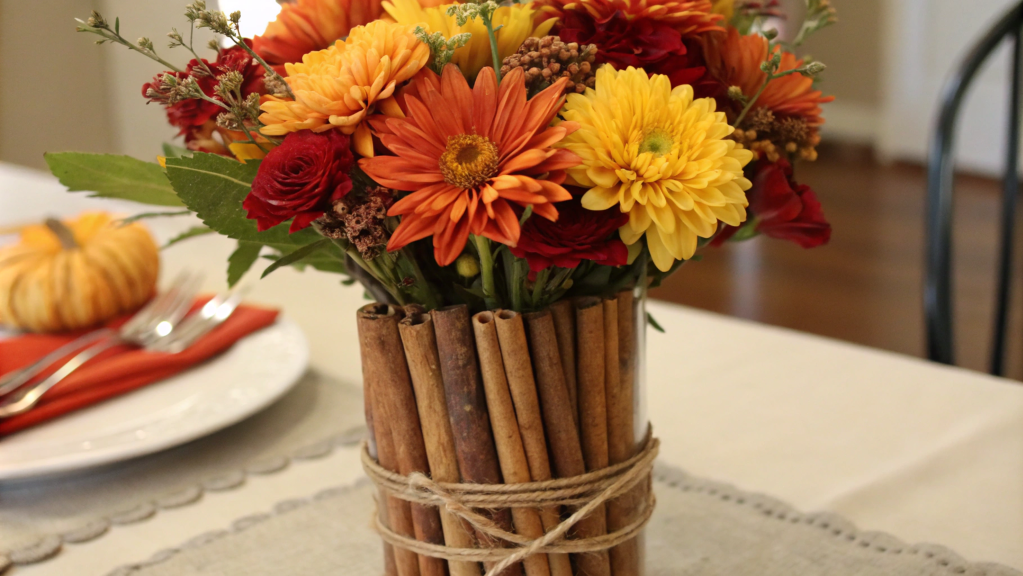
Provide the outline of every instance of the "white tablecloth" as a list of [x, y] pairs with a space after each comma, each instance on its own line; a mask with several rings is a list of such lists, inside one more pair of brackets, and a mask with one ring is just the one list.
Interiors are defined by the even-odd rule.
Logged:
[[[782, 499], [804, 511], [827, 510], [841, 514], [862, 529], [886, 531], [908, 542], [937, 542], [974, 561], [994, 561], [1023, 569], [1023, 387], [1008, 381], [898, 355], [652, 301], [649, 308], [668, 333], [650, 333], [648, 345], [649, 416], [662, 440], [661, 459], [669, 465]], [[142, 559], [204, 531], [223, 528], [239, 517], [267, 510], [282, 498], [307, 497], [322, 489], [355, 479], [361, 474], [354, 453], [339, 449], [326, 458], [300, 463], [282, 473], [252, 479], [239, 489], [209, 494], [196, 504], [163, 512], [146, 521], [122, 527], [86, 544], [70, 545], [55, 559], [11, 571], [16, 576], [103, 574], [117, 566]], [[288, 269], [257, 282], [250, 299], [278, 305], [305, 330], [311, 342], [313, 365], [320, 371], [351, 383], [361, 381], [353, 315], [362, 291], [339, 286], [337, 277]], [[87, 208], [137, 210], [134, 206], [67, 194], [51, 177], [0, 164], [0, 227], [54, 215], [71, 215]], [[206, 270], [208, 289], [222, 289], [231, 241], [207, 235], [164, 251], [164, 278], [186, 266]], [[161, 241], [196, 222], [181, 218], [150, 221]]]

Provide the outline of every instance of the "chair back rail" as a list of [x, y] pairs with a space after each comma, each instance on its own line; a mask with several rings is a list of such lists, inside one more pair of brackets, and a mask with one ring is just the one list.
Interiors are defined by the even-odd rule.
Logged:
[[947, 364], [954, 364], [952, 288], [952, 213], [954, 178], [954, 147], [958, 117], [965, 97], [982, 66], [1003, 41], [1011, 43], [1013, 48], [1005, 169], [1003, 183], [996, 293], [990, 372], [997, 375], [1004, 375], [1005, 345], [1009, 307], [1017, 198], [1019, 191], [1019, 170], [1021, 103], [1023, 93], [1023, 1], [1009, 10], [973, 47], [945, 85], [933, 138], [930, 145], [927, 178], [926, 272], [924, 300], [926, 321], [928, 358]]

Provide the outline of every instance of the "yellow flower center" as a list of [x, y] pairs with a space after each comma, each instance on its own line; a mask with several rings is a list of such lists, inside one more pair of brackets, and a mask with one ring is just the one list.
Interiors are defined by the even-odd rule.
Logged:
[[670, 152], [675, 141], [668, 132], [660, 129], [656, 129], [647, 133], [640, 145], [639, 149], [639, 153], [644, 153], [649, 152], [658, 157], [662, 156]]
[[499, 160], [499, 152], [495, 143], [483, 136], [472, 134], [463, 134], [448, 137], [445, 151], [439, 158], [439, 168], [446, 182], [454, 186], [462, 188], [472, 188], [490, 179], [497, 171]]

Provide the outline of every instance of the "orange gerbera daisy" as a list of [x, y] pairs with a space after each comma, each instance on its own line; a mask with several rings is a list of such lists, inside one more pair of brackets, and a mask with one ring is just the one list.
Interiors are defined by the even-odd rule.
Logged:
[[713, 13], [711, 0], [536, 0], [535, 4], [541, 8], [538, 19], [561, 18], [566, 12], [579, 11], [587, 13], [595, 20], [601, 21], [608, 19], [620, 10], [629, 20], [644, 18], [667, 23], [684, 35], [721, 30], [719, 25], [724, 18], [722, 15]]
[[269, 23], [263, 35], [253, 38], [253, 50], [283, 76], [286, 72], [284, 64], [298, 62], [307, 53], [328, 48], [337, 40], [348, 35], [351, 29], [377, 19], [384, 13], [380, 0], [298, 0], [284, 4], [275, 21]]
[[403, 97], [408, 112], [405, 118], [375, 116], [368, 119], [381, 141], [394, 155], [360, 159], [361, 168], [380, 185], [412, 193], [393, 205], [387, 214], [403, 218], [388, 243], [388, 250], [396, 250], [412, 242], [432, 235], [436, 261], [442, 266], [454, 262], [464, 248], [470, 232], [514, 247], [520, 235], [519, 216], [513, 206], [533, 206], [534, 216], [554, 221], [558, 215], [552, 203], [571, 199], [571, 194], [560, 185], [566, 177], [565, 169], [578, 165], [579, 157], [571, 151], [551, 148], [578, 127], [573, 121], [549, 126], [564, 102], [565, 78], [528, 100], [522, 68], [511, 70], [498, 87], [493, 68], [482, 68], [472, 89], [456, 66], [448, 64], [441, 77], [426, 69], [418, 76]]
[[[769, 58], [769, 43], [766, 37], [757, 34], [741, 35], [735, 28], [730, 28], [727, 33], [714, 35], [708, 43], [705, 57], [710, 74], [727, 86], [738, 86], [747, 98], [753, 97], [763, 84], [767, 77], [759, 66]], [[754, 104], [754, 109], [767, 108], [775, 115], [800, 117], [812, 129], [823, 124], [821, 104], [833, 101], [834, 96], [823, 96], [822, 92], [814, 89], [812, 79], [797, 73], [772, 80]], [[779, 71], [791, 70], [803, 66], [804, 62], [788, 52], [782, 52]], [[782, 51], [780, 47], [775, 47], [774, 52]]]

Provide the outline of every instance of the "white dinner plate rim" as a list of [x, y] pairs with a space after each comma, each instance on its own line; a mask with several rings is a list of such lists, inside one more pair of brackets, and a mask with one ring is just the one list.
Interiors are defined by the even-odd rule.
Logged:
[[[7, 481], [58, 475], [128, 460], [170, 449], [209, 435], [242, 421], [272, 405], [295, 386], [308, 369], [310, 350], [308, 341], [300, 328], [293, 322], [280, 316], [275, 323], [246, 337], [250, 337], [268, 330], [290, 331], [296, 339], [298, 352], [279, 377], [281, 384], [270, 393], [240, 410], [226, 413], [222, 418], [202, 421], [197, 425], [176, 434], [115, 446], [99, 451], [79, 452], [53, 457], [37, 462], [29, 462], [6, 465], [0, 460], [0, 481]], [[217, 362], [223, 360], [221, 356], [209, 362]], [[0, 439], [0, 452], [2, 452], [2, 439]]]

